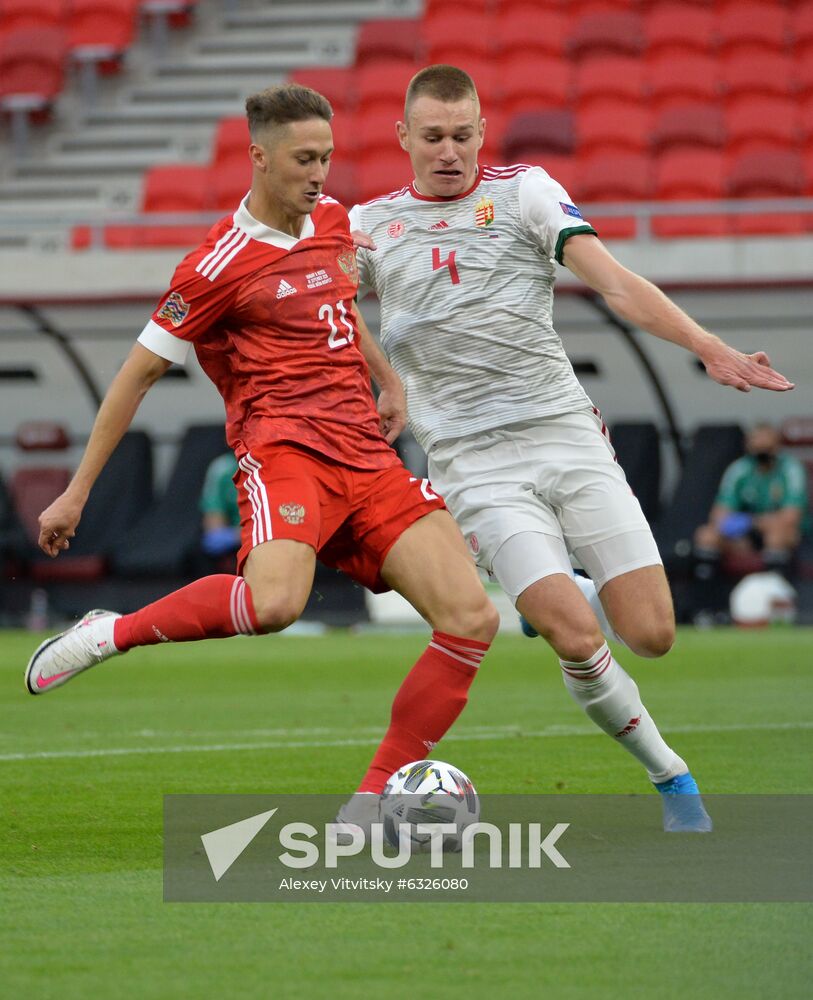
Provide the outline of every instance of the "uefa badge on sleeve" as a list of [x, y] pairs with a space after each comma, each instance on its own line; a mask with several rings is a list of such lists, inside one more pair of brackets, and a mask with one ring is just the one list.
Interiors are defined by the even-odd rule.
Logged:
[[157, 319], [166, 319], [176, 328], [180, 326], [187, 316], [190, 310], [190, 304], [186, 302], [178, 292], [171, 292], [164, 303], [157, 315]]

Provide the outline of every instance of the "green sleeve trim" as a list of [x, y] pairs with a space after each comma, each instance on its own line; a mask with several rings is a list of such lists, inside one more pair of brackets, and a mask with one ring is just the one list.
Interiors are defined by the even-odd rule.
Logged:
[[594, 228], [588, 224], [566, 228], [560, 231], [555, 247], [554, 256], [558, 263], [563, 264], [562, 255], [565, 242], [572, 236], [580, 234], [590, 234], [598, 236], [598, 234]]

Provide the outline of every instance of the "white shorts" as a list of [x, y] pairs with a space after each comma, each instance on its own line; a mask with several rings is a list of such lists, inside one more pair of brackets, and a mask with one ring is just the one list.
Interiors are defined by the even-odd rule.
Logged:
[[[617, 461], [599, 411], [587, 409], [487, 431], [433, 446], [429, 454], [429, 475], [434, 489], [441, 493], [463, 532], [479, 566], [495, 578], [514, 600], [530, 584], [556, 572], [572, 573], [569, 554], [575, 557], [599, 589], [609, 580], [630, 570], [662, 563], [652, 533]], [[511, 559], [497, 559], [500, 549], [513, 537], [522, 534], [522, 545], [509, 546]]]

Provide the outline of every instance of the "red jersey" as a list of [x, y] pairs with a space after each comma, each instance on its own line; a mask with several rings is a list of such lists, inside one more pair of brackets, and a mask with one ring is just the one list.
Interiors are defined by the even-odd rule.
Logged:
[[347, 213], [336, 201], [323, 197], [305, 222], [299, 239], [266, 227], [248, 213], [245, 201], [234, 214], [216, 223], [201, 246], [186, 256], [176, 270], [169, 290], [139, 339], [148, 348], [172, 361], [182, 360], [176, 337], [193, 344], [200, 364], [225, 399], [227, 442], [238, 455], [264, 444], [287, 441], [307, 447], [353, 468], [381, 469], [397, 464], [399, 459], [381, 434], [366, 363], [361, 353], [352, 305], [359, 281]]

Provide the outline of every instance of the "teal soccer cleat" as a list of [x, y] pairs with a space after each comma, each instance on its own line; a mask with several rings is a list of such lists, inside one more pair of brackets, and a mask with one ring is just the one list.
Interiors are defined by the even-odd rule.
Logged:
[[700, 833], [711, 832], [713, 827], [712, 821], [705, 809], [697, 784], [691, 773], [687, 772], [660, 783], [654, 783], [662, 798], [663, 810], [663, 827], [665, 832], [696, 832]]

